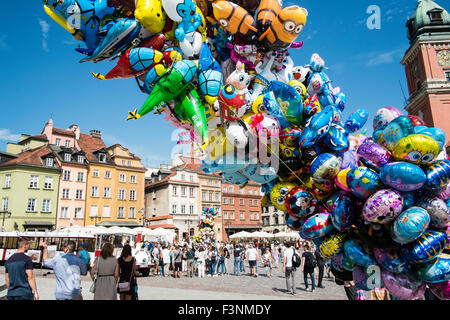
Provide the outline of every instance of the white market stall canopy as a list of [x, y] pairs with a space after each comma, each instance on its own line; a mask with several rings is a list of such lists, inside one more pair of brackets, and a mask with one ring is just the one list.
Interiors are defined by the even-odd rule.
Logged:
[[250, 233], [250, 237], [255, 238], [273, 238], [274, 236], [274, 235], [267, 232], [258, 231], [256, 232]]
[[300, 236], [298, 232], [297, 232], [291, 231], [293, 232], [287, 232], [289, 233], [284, 232], [280, 232], [273, 235], [276, 238], [293, 238], [300, 239]]
[[233, 239], [238, 238], [247, 238], [251, 236], [251, 233], [245, 231], [241, 231], [241, 232], [236, 233], [230, 236], [229, 238]]

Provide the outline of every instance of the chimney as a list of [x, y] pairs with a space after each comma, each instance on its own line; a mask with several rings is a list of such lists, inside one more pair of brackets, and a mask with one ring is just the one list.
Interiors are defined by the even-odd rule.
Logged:
[[69, 127], [69, 130], [75, 133], [75, 139], [78, 140], [80, 139], [80, 130], [78, 126], [79, 125], [74, 124]]
[[100, 138], [101, 140], [101, 131], [97, 130], [91, 130], [90, 133], [91, 136], [95, 138]]

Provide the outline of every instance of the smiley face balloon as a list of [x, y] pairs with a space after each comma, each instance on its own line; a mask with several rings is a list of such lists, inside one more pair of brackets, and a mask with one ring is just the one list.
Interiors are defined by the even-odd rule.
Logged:
[[431, 163], [438, 155], [440, 151], [438, 143], [432, 138], [428, 136], [420, 134], [414, 134], [403, 138], [397, 142], [394, 148], [393, 152], [393, 156], [396, 160], [401, 161], [405, 161], [413, 163], [419, 165]]

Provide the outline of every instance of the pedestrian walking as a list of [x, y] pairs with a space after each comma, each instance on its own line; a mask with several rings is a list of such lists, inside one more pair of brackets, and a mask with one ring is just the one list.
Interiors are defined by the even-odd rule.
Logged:
[[248, 261], [250, 270], [250, 275], [257, 277], [256, 269], [255, 268], [258, 258], [258, 253], [256, 248], [254, 248], [252, 243], [250, 243], [249, 248], [246, 255], [246, 260]]
[[[225, 255], [225, 252], [223, 247], [221, 246], [218, 251], [218, 262], [216, 271], [217, 275], [221, 275], [224, 274]], [[219, 272], [219, 268], [221, 268], [221, 272]]]
[[[282, 260], [283, 266], [283, 273], [285, 273], [286, 287], [286, 291], [294, 295], [296, 294], [296, 266], [294, 266], [293, 262], [293, 258], [294, 254], [299, 254], [293, 249], [295, 248], [292, 248], [290, 243], [286, 243], [286, 248], [283, 252], [283, 256]], [[292, 285], [291, 283], [292, 280]]]
[[[119, 266], [117, 260], [113, 254], [114, 250], [114, 246], [110, 243], [105, 243], [103, 246], [100, 254], [95, 261], [91, 269], [90, 274], [92, 279], [95, 283], [94, 300], [117, 300], [117, 293], [116, 289], [119, 276]], [[94, 275], [97, 274], [97, 277]]]
[[173, 252], [173, 262], [172, 266], [174, 271], [174, 277], [177, 278], [177, 277], [181, 279], [182, 277], [182, 266], [183, 254], [183, 250], [178, 244], [175, 248], [175, 249]]
[[209, 272], [211, 277], [215, 276], [215, 268], [216, 268], [218, 252], [214, 246], [213, 245], [210, 249], [209, 256], [210, 263], [209, 268]]
[[325, 259], [320, 252], [319, 249], [316, 249], [314, 254], [317, 263], [318, 271], [318, 280], [317, 287], [320, 288], [324, 288], [324, 286], [322, 284], [324, 273], [325, 263]]
[[78, 248], [77, 256], [85, 263], [88, 271], [90, 270], [90, 260], [91, 258], [89, 252], [82, 246], [84, 245], [79, 245]]
[[136, 266], [136, 260], [132, 255], [131, 246], [125, 245], [122, 250], [121, 255], [117, 260], [119, 268], [119, 283], [117, 288], [117, 292], [120, 296], [120, 300], [131, 300], [136, 291], [135, 284], [135, 278], [138, 274]]
[[266, 247], [265, 252], [262, 256], [263, 264], [266, 270], [266, 276], [270, 278], [272, 275], [272, 265], [273, 259], [271, 254], [269, 248], [267, 248]]
[[193, 248], [188, 248], [186, 245], [185, 249], [186, 249], [184, 256], [186, 257], [186, 262], [187, 276], [192, 278], [194, 274], [194, 261], [195, 253]]
[[310, 245], [307, 242], [304, 246], [305, 251], [302, 256], [302, 270], [304, 277], [305, 286], [305, 290], [307, 291], [309, 286], [308, 285], [307, 276], [309, 275], [311, 279], [311, 283], [312, 287], [311, 291], [312, 293], [315, 289], [314, 268], [316, 267], [316, 263], [314, 254], [310, 251], [311, 249]]
[[198, 262], [198, 277], [200, 278], [205, 277], [205, 273], [206, 261], [207, 253], [203, 247], [200, 247], [198, 255], [197, 264]]
[[272, 257], [274, 264], [273, 266], [276, 268], [278, 268], [279, 260], [279, 252], [278, 248], [274, 248], [276, 247], [272, 248]]
[[240, 266], [240, 272], [244, 272], [245, 274], [245, 265], [246, 253], [247, 249], [242, 244], [241, 249]]
[[167, 275], [168, 275], [170, 262], [170, 251], [166, 246], [163, 247], [161, 255], [162, 255], [162, 265], [161, 272], [164, 277]]
[[237, 244], [233, 250], [234, 262], [234, 275], [240, 276], [240, 272], [241, 256], [242, 250], [239, 244]]
[[228, 262], [231, 256], [230, 251], [229, 245], [225, 245], [227, 246], [224, 246], [225, 258], [224, 264], [225, 270], [225, 274], [227, 274], [229, 273], [228, 266]]
[[56, 282], [55, 297], [58, 300], [83, 300], [81, 292], [81, 275], [87, 275], [87, 268], [86, 263], [74, 254], [76, 246], [75, 242], [71, 240], [68, 240], [63, 243], [64, 248], [63, 250], [64, 254], [55, 256], [54, 258], [48, 258], [47, 242], [43, 242], [43, 254], [42, 256], [43, 266], [54, 270], [55, 278]]
[[33, 263], [31, 258], [26, 253], [30, 247], [30, 241], [25, 238], [19, 238], [17, 251], [5, 262], [5, 283], [7, 290], [7, 300], [39, 300], [34, 273], [33, 272]]

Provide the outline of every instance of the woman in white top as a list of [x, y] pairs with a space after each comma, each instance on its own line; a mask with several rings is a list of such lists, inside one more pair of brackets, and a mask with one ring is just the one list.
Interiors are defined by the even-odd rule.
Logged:
[[198, 265], [198, 277], [205, 277], [205, 261], [207, 256], [207, 252], [205, 251], [203, 247], [200, 247], [198, 255], [197, 263]]
[[267, 248], [262, 256], [263, 263], [265, 267], [266, 271], [266, 276], [270, 278], [271, 276], [272, 278], [272, 265], [273, 259], [271, 254], [268, 248]]

